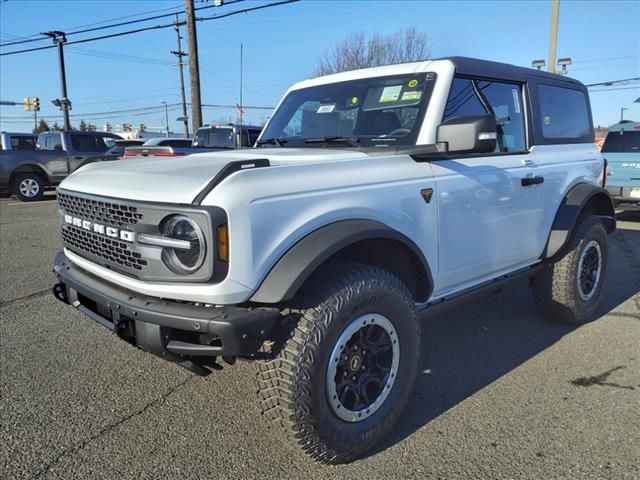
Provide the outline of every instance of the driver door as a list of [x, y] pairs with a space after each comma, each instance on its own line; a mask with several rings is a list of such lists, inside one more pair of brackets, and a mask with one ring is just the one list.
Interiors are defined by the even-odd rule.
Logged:
[[542, 186], [526, 180], [534, 177], [534, 153], [527, 150], [525, 113], [523, 107], [522, 85], [468, 78], [454, 78], [444, 116], [444, 121], [459, 116], [491, 114], [495, 116], [498, 126], [497, 145], [494, 153], [461, 155], [432, 162], [438, 197], [439, 229], [439, 267], [436, 296], [442, 296], [454, 291], [466, 288], [535, 262], [540, 254], [542, 238], [540, 234], [545, 206], [540, 200]]

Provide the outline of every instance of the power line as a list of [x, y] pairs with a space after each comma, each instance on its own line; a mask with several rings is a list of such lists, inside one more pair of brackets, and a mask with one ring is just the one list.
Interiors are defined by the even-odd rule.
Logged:
[[[170, 13], [148, 17], [141, 19], [132, 20], [109, 25], [105, 25], [98, 27], [90, 28], [67, 32], [65, 32], [67, 36], [91, 32], [124, 26], [173, 16], [180, 14], [185, 14], [184, 10], [180, 11], [175, 11]], [[47, 39], [46, 35], [39, 38], [35, 38], [16, 41], [0, 44], [0, 47], [29, 43]], [[195, 8], [194, 10], [203, 10], [216, 7], [215, 3], [214, 5], [203, 6]], [[228, 5], [240, 2], [245, 0], [230, 0], [224, 5]], [[128, 17], [120, 17], [124, 19]]]
[[635, 84], [640, 82], [640, 77], [633, 77], [635, 78], [630, 78], [618, 80], [615, 80], [604, 82], [588, 84], [584, 86], [591, 87], [599, 87], [603, 86], [604, 87], [620, 85], [624, 85]]
[[[163, 105], [154, 105], [150, 106], [127, 109], [96, 112], [74, 113], [69, 116], [75, 119], [89, 119], [89, 117], [103, 117], [116, 115], [121, 116], [127, 115], [130, 116], [139, 116], [161, 112], [165, 109]], [[237, 105], [225, 104], [202, 104], [203, 108], [209, 108], [216, 109], [220, 108], [235, 109]], [[243, 105], [243, 109], [254, 110], [274, 110], [274, 106]], [[0, 120], [11, 121], [19, 121], [23, 120], [28, 121], [22, 116], [4, 116], [0, 115]], [[171, 103], [166, 106], [171, 110], [175, 110], [181, 107], [181, 103]], [[46, 115], [43, 117], [58, 118], [58, 115]]]
[[633, 87], [628, 87], [610, 88], [594, 90], [590, 90], [590, 93], [599, 92], [609, 92], [614, 91], [625, 90], [640, 89], [640, 86], [631, 86]]
[[[143, 27], [138, 29], [114, 33], [106, 35], [67, 42], [65, 45], [71, 45], [95, 41], [138, 33], [148, 31], [174, 27], [176, 23], [169, 23], [147, 27]], [[204, 21], [220, 19], [239, 14], [296, 2], [300, 0], [283, 0], [280, 1], [254, 7], [247, 8], [220, 15], [215, 15], [207, 17], [198, 17], [195, 21]], [[56, 48], [56, 45], [43, 46], [8, 52], [0, 53], [0, 56], [6, 56], [36, 51], [53, 48]], [[180, 22], [180, 25], [184, 25], [186, 22]], [[210, 6], [199, 8], [210, 8]], [[237, 2], [243, 0], [234, 0]]]

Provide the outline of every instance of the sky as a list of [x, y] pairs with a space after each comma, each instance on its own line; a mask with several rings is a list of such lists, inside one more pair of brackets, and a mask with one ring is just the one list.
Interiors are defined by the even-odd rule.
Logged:
[[[322, 52], [356, 32], [391, 34], [412, 27], [427, 34], [432, 58], [456, 55], [474, 57], [525, 66], [548, 56], [551, 0], [519, 1], [460, 1], [306, 0], [197, 24], [203, 105], [234, 105], [239, 102], [240, 43], [244, 48], [243, 105], [272, 108], [291, 84], [311, 77]], [[176, 32], [169, 28], [64, 47], [68, 95], [73, 104], [71, 122], [76, 128], [82, 118], [101, 129], [107, 121], [114, 126], [126, 123], [164, 128], [164, 100], [169, 106], [170, 129], [181, 133], [179, 75], [171, 50], [176, 50]], [[640, 77], [640, 1], [595, 1], [561, 0], [558, 38], [557, 57], [572, 57], [569, 75], [587, 84]], [[0, 0], [0, 43], [5, 43], [52, 30], [68, 31], [99, 22], [132, 20], [152, 11], [151, 16], [185, 9], [183, 0]], [[53, 49], [0, 57], [0, 100], [21, 102], [25, 96], [39, 96], [41, 105], [40, 117], [62, 123], [62, 114], [50, 101], [61, 96], [57, 52]], [[640, 85], [590, 89], [594, 124], [608, 126], [619, 121], [622, 107], [625, 118], [640, 121]], [[29, 131], [33, 126], [33, 115], [19, 106], [0, 106], [0, 131]], [[234, 108], [204, 108], [205, 124], [234, 119]], [[197, 12], [199, 16], [220, 14], [269, 2], [247, 1]], [[161, 19], [141, 24], [68, 37], [72, 40], [164, 23], [172, 19]], [[245, 122], [261, 122], [269, 115], [270, 109], [246, 109]], [[50, 40], [0, 48], [0, 53], [49, 44]], [[213, 5], [213, 0], [196, 2], [196, 6]], [[183, 51], [187, 48], [184, 28]], [[185, 67], [188, 100], [188, 71]]]

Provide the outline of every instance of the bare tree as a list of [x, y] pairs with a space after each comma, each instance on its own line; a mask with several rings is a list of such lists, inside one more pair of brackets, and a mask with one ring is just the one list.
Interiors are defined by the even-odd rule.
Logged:
[[418, 32], [414, 27], [407, 30], [385, 36], [376, 33], [369, 35], [363, 32], [354, 33], [341, 42], [324, 51], [320, 58], [314, 74], [318, 76], [356, 69], [429, 59], [430, 55], [426, 34]]

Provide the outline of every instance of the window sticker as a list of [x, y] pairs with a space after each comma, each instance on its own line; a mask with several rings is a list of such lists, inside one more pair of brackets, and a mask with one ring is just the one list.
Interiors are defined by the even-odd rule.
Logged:
[[385, 87], [383, 90], [378, 103], [385, 103], [396, 102], [400, 96], [400, 93], [402, 89], [402, 85], [393, 86]]
[[408, 86], [409, 88], [413, 88], [417, 86], [418, 84], [418, 80], [414, 79], [413, 79], [408, 82]]
[[358, 103], [358, 97], [355, 96], [351, 98], [351, 104], [354, 105]]
[[544, 124], [546, 125], [550, 125], [551, 121], [551, 117], [547, 115], [548, 116], [544, 116]]
[[519, 114], [521, 113], [519, 99], [519, 94], [518, 89], [514, 88], [515, 89], [512, 89], [513, 98], [514, 106], [514, 113]]
[[318, 108], [316, 113], [329, 113], [333, 112], [334, 108], [335, 108], [335, 104], [328, 104], [326, 105], [322, 105]]
[[422, 95], [422, 91], [406, 91], [408, 92], [404, 92], [401, 98], [402, 101], [415, 101], [420, 99]]

